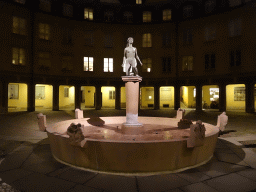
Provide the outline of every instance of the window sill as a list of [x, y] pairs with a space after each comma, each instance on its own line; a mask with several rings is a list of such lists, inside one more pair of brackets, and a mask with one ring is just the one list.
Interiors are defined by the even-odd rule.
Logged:
[[241, 72], [241, 66], [230, 66], [229, 69], [231, 72]]
[[50, 40], [40, 38], [38, 39], [42, 42], [46, 42], [50, 43], [52, 41]]
[[49, 71], [50, 69], [50, 67], [41, 65], [40, 67], [39, 65], [39, 69], [45, 71]]
[[205, 45], [209, 45], [217, 42], [217, 40], [215, 39], [211, 40], [205, 40], [204, 43]]
[[62, 71], [64, 73], [72, 73], [72, 70], [70, 69], [62, 68], [61, 72]]
[[15, 36], [23, 38], [26, 38], [27, 36], [27, 34], [22, 34], [16, 33], [12, 33], [14, 37]]
[[191, 43], [187, 42], [183, 42], [183, 44], [181, 45], [186, 46], [192, 46], [193, 45], [192, 41]]

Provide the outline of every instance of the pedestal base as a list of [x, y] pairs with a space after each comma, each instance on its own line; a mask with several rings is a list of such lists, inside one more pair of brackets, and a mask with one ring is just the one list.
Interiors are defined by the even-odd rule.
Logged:
[[123, 123], [121, 127], [121, 133], [123, 134], [132, 135], [136, 135], [144, 133], [143, 124], [139, 123], [134, 124], [124, 123]]

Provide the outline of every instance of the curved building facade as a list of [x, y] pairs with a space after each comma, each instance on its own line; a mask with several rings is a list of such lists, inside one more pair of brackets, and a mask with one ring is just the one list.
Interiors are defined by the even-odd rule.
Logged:
[[200, 109], [207, 108], [213, 108], [221, 111], [232, 110], [243, 110], [247, 112], [255, 112], [256, 54], [256, 12], [256, 3], [249, 0], [211, 0], [179, 1], [135, 0], [128, 4], [120, 0], [90, 0], [86, 1], [78, 0], [0, 0], [0, 39], [2, 47], [0, 54], [0, 112], [5, 113], [12, 111], [33, 111], [43, 109], [53, 110], [83, 108], [111, 108], [120, 109], [125, 107], [125, 91], [121, 76], [126, 75], [121, 67], [128, 36], [134, 38], [134, 43], [143, 66], [138, 66], [139, 74], [144, 78], [140, 85], [140, 108], [170, 108], [177, 109], [181, 107]]

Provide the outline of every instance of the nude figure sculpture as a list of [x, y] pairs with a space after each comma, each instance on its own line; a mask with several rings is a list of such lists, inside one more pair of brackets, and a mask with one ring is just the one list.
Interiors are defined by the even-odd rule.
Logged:
[[130, 76], [130, 73], [133, 72], [134, 74], [134, 76], [138, 76], [137, 63], [136, 59], [140, 62], [141, 66], [143, 65], [139, 58], [137, 53], [137, 49], [136, 48], [132, 46], [133, 42], [133, 38], [131, 37], [130, 36], [127, 40], [128, 43], [126, 48], [124, 50], [124, 55], [122, 67], [125, 67], [125, 71], [127, 76]]

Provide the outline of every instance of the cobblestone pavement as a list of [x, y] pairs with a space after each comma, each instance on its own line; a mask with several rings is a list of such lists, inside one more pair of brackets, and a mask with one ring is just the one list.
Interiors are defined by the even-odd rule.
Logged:
[[[46, 133], [40, 132], [38, 128], [36, 114], [40, 112], [21, 112], [0, 115], [0, 191], [18, 191], [25, 192], [34, 191], [39, 192], [58, 191], [66, 191], [70, 192], [83, 191], [94, 191], [108, 192], [113, 191], [144, 192], [155, 192], [166, 191], [170, 192], [193, 191], [198, 191], [249, 192], [256, 191], [256, 153], [254, 153], [256, 137], [254, 133], [256, 129], [256, 121], [255, 114], [248, 114], [241, 112], [226, 112], [229, 117], [229, 122], [225, 133], [219, 137], [213, 158], [207, 163], [199, 167], [177, 173], [146, 176], [127, 176], [109, 175], [79, 170], [59, 163], [52, 157], [49, 142]], [[221, 113], [217, 111], [204, 111], [199, 113], [192, 110], [186, 110], [185, 118], [193, 120], [198, 120], [217, 125], [217, 116]], [[47, 125], [52, 126], [57, 122], [74, 118], [74, 110], [67, 111], [42, 111], [47, 117]], [[125, 115], [125, 110], [90, 110], [84, 111], [84, 117], [93, 117]], [[150, 116], [173, 117], [177, 114], [175, 110], [140, 110], [139, 116]]]

